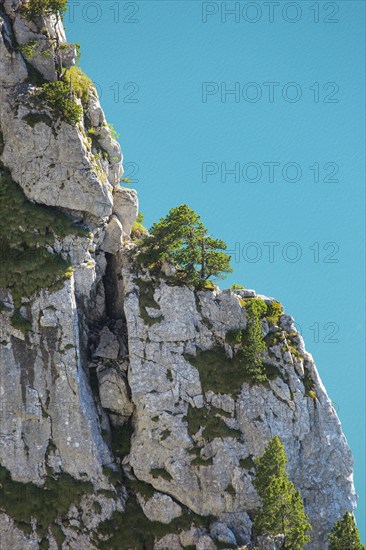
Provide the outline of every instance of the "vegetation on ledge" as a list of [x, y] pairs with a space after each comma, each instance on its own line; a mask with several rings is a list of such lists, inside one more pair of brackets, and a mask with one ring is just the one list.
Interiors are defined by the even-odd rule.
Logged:
[[67, 85], [69, 90], [71, 89], [77, 98], [80, 99], [83, 105], [87, 105], [89, 100], [89, 95], [90, 91], [93, 87], [93, 84], [90, 78], [77, 66], [73, 66], [64, 73], [63, 80]]
[[32, 517], [36, 520], [37, 533], [41, 538], [45, 537], [50, 526], [56, 531], [58, 527], [54, 520], [65, 518], [70, 505], [79, 503], [83, 495], [93, 493], [93, 483], [79, 481], [64, 473], [55, 478], [47, 476], [45, 484], [41, 487], [31, 483], [23, 483], [12, 480], [9, 471], [0, 465], [0, 509], [4, 510], [15, 522], [18, 527], [27, 533], [31, 532]]
[[115, 512], [110, 519], [105, 521], [99, 526], [98, 531], [101, 538], [95, 542], [98, 548], [108, 550], [142, 550], [149, 549], [154, 547], [154, 543], [168, 534], [174, 534], [189, 530], [192, 526], [209, 528], [208, 527], [213, 518], [207, 517], [201, 517], [185, 508], [181, 516], [172, 520], [168, 525], [155, 521], [150, 521], [145, 515], [135, 496], [130, 494], [126, 504], [126, 508], [124, 513]]
[[[59, 256], [46, 251], [46, 245], [52, 246], [56, 236], [61, 239], [70, 234], [86, 236], [87, 232], [84, 228], [75, 226], [70, 218], [53, 208], [36, 204], [29, 202], [20, 188], [7, 173], [0, 177], [0, 209], [2, 213], [2, 220], [0, 226], [0, 240], [2, 244], [0, 252], [0, 287], [10, 289], [13, 297], [15, 308], [19, 309], [23, 297], [30, 297], [43, 288], [54, 290], [62, 287], [64, 281], [72, 276], [72, 267]], [[15, 312], [13, 319], [15, 325], [22, 324], [19, 312]]]
[[237, 397], [240, 393], [244, 382], [251, 383], [263, 383], [267, 380], [280, 376], [280, 371], [275, 367], [269, 365], [263, 364], [261, 368], [261, 375], [259, 380], [257, 376], [253, 377], [251, 372], [246, 367], [246, 363], [241, 349], [236, 353], [233, 358], [228, 357], [223, 347], [217, 347], [210, 350], [197, 352], [196, 356], [186, 354], [185, 359], [193, 365], [199, 371], [202, 388], [204, 393], [211, 390], [215, 393], [227, 394]]
[[213, 408], [209, 409], [207, 405], [201, 408], [196, 408], [189, 405], [186, 419], [188, 423], [188, 432], [190, 436], [194, 436], [203, 427], [202, 436], [207, 442], [211, 441], [215, 438], [220, 438], [231, 437], [236, 439], [240, 439], [241, 435], [240, 431], [230, 428], [220, 415], [221, 415], [221, 410]]
[[143, 237], [147, 235], [148, 233], [147, 229], [145, 228], [143, 224], [144, 216], [140, 211], [136, 220], [133, 224], [131, 230], [131, 238], [136, 242], [137, 242]]
[[48, 104], [58, 118], [62, 119], [70, 125], [75, 125], [80, 121], [83, 114], [83, 108], [75, 101], [67, 83], [61, 80], [54, 82], [48, 82], [42, 85], [40, 94], [39, 96], [41, 100]]

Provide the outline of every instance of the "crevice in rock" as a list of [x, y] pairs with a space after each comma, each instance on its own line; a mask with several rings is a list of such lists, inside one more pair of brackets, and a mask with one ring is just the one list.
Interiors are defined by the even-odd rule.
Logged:
[[122, 266], [121, 253], [114, 255], [106, 252], [106, 259], [107, 263], [106, 270], [104, 277], [104, 282], [107, 314], [110, 319], [125, 319], [124, 309], [123, 288], [123, 281], [121, 271]]

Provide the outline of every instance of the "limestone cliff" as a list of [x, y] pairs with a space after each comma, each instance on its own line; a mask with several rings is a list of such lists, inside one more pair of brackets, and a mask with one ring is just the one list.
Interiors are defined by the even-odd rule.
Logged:
[[[290, 478], [301, 492], [313, 529], [309, 550], [327, 549], [326, 535], [342, 513], [355, 508], [351, 453], [312, 359], [288, 315], [263, 320], [262, 328], [267, 348], [265, 359], [268, 379], [264, 384], [252, 384], [235, 360], [238, 344], [229, 337], [236, 329], [247, 329], [246, 301], [254, 297], [250, 291], [197, 290], [173, 284], [168, 272], [155, 275], [135, 267], [130, 232], [138, 212], [137, 192], [120, 186], [122, 174], [120, 146], [113, 140], [94, 87], [82, 79], [82, 93], [72, 96], [82, 115], [78, 123], [70, 123], [45, 93], [44, 83], [57, 82], [60, 64], [64, 72], [75, 66], [76, 47], [66, 41], [61, 21], [53, 15], [28, 19], [22, 0], [0, 0], [0, 69], [1, 75], [0, 168], [1, 172], [2, 240], [0, 283], [1, 352], [0, 377], [0, 547], [8, 549], [176, 548], [193, 547], [198, 549], [233, 548], [252, 542], [252, 518], [259, 501], [253, 485], [254, 458], [262, 453], [271, 436], [279, 435], [286, 449]], [[276, 541], [261, 541], [262, 548], [276, 548]], [[270, 305], [272, 298], [259, 297]], [[75, 78], [84, 79], [76, 70]]]

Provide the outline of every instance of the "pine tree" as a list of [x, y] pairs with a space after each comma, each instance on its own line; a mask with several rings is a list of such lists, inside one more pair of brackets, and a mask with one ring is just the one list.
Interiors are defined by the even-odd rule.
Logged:
[[224, 252], [226, 245], [222, 240], [213, 238], [208, 235], [208, 231], [202, 222], [200, 216], [186, 205], [182, 205], [170, 210], [168, 215], [153, 225], [148, 236], [143, 239], [140, 245], [140, 253], [138, 257], [138, 262], [147, 267], [159, 266], [165, 259], [179, 267], [177, 278], [189, 284], [202, 285], [211, 277], [222, 278], [228, 273], [232, 272], [230, 265], [230, 257]]
[[361, 543], [359, 533], [355, 521], [354, 516], [347, 511], [342, 518], [336, 522], [331, 532], [328, 537], [329, 545], [329, 550], [365, 550], [366, 547]]
[[267, 311], [267, 307], [264, 301], [259, 299], [251, 299], [246, 303], [246, 307], [248, 314], [248, 322], [243, 341], [244, 346], [241, 352], [244, 370], [250, 377], [254, 381], [259, 383], [264, 381], [266, 378], [263, 362], [263, 354], [266, 349], [266, 345], [263, 338], [262, 327], [262, 316]]
[[287, 459], [284, 448], [278, 436], [275, 436], [269, 443], [263, 455], [256, 460], [257, 473], [254, 483], [261, 500], [262, 507], [255, 516], [254, 525], [257, 535], [265, 534], [275, 536], [281, 534], [285, 536], [282, 548], [288, 550], [302, 550], [310, 538], [306, 533], [311, 529], [300, 494], [289, 479], [286, 470]]

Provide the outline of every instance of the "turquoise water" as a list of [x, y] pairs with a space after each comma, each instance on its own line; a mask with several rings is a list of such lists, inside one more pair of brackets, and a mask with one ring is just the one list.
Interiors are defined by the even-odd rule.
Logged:
[[365, 220], [364, 203], [364, 28], [365, 4], [360, 1], [322, 2], [233, 2], [167, 1], [131, 2], [117, 1], [89, 2], [70, 2], [71, 10], [64, 18], [70, 40], [82, 43], [82, 67], [98, 85], [109, 121], [117, 128], [125, 157], [126, 176], [134, 180], [147, 226], [178, 204], [187, 203], [201, 214], [208, 227], [230, 245], [235, 273], [224, 284], [239, 283], [280, 300], [295, 318], [339, 414], [347, 438], [355, 457], [356, 488], [360, 496], [357, 512], [358, 525], [366, 543], [364, 524], [365, 510], [365, 369], [364, 354], [365, 316], [364, 275]]

